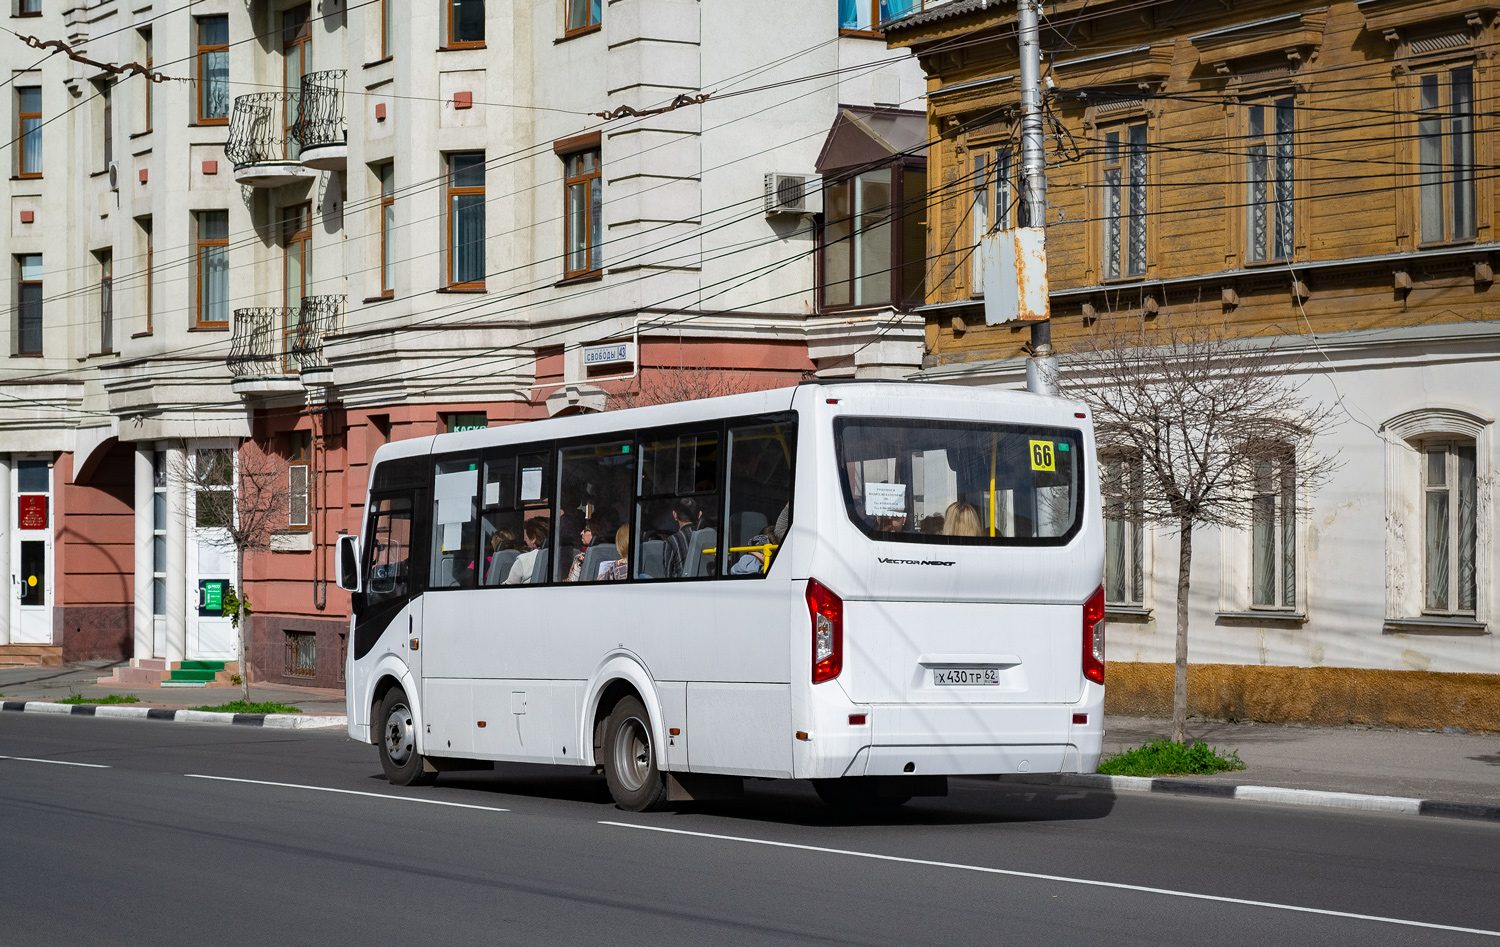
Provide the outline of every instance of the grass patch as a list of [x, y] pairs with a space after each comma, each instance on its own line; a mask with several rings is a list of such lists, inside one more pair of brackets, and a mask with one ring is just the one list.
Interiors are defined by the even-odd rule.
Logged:
[[54, 702], [62, 704], [81, 705], [85, 704], [92, 705], [129, 704], [139, 703], [139, 698], [132, 695], [110, 694], [103, 697], [94, 698], [74, 693], [65, 698], [60, 699]]
[[202, 706], [190, 708], [197, 711], [218, 712], [245, 714], [300, 713], [300, 708], [276, 702], [247, 702], [243, 700], [239, 700], [215, 706]]
[[1187, 744], [1161, 739], [1109, 756], [1100, 762], [1097, 772], [1101, 774], [1131, 776], [1186, 775], [1207, 775], [1221, 772], [1243, 770], [1247, 767], [1234, 750], [1226, 755], [1202, 742]]

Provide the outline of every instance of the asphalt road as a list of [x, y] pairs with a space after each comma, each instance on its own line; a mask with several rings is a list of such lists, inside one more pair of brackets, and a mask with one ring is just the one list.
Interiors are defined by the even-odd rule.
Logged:
[[527, 944], [649, 945], [862, 944], [1439, 945], [1500, 941], [1500, 824], [1310, 810], [1212, 799], [1131, 796], [955, 779], [949, 798], [918, 800], [889, 814], [851, 818], [824, 808], [806, 783], [752, 781], [742, 802], [645, 815], [621, 812], [611, 804], [601, 778], [579, 771], [509, 765], [491, 773], [445, 774], [434, 788], [396, 789], [382, 780], [375, 750], [336, 734], [9, 714], [0, 718], [0, 888], [0, 945], [282, 945]]

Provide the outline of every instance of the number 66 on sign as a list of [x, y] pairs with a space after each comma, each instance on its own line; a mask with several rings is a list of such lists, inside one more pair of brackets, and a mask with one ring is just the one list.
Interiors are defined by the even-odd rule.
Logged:
[[1050, 441], [1038, 440], [1029, 441], [1031, 464], [1032, 471], [1055, 471], [1054, 443]]

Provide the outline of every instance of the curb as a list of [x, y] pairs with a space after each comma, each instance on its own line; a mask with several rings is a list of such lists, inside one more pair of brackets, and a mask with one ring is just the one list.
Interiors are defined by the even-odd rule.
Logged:
[[206, 724], [251, 726], [278, 729], [326, 729], [347, 727], [347, 717], [343, 715], [251, 714], [165, 709], [122, 705], [64, 704], [45, 701], [7, 701], [0, 702], [0, 711], [40, 713], [169, 721]]
[[1196, 796], [1311, 807], [1496, 821], [1500, 821], [1500, 806], [1368, 794], [1209, 782], [1172, 778], [1159, 778], [1081, 774], [1067, 774], [1054, 776], [1000, 777], [1006, 781], [1036, 784], [1072, 786], [1117, 792], [1150, 793]]

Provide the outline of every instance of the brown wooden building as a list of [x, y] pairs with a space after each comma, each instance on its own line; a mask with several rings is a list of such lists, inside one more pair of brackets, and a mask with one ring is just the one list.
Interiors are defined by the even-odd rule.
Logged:
[[[1500, 652], [1494, 638], [1494, 418], [1500, 409], [1500, 290], [1494, 284], [1497, 221], [1495, 136], [1500, 4], [1455, 0], [1341, 0], [1320, 4], [1246, 0], [1061, 0], [1043, 5], [1042, 49], [1047, 111], [1047, 241], [1054, 343], [1063, 358], [1113, 313], [1143, 316], [1154, 325], [1221, 320], [1236, 335], [1274, 339], [1319, 396], [1340, 404], [1345, 422], [1331, 444], [1345, 464], [1285, 549], [1249, 549], [1247, 536], [1220, 535], [1217, 560], [1194, 574], [1195, 671], [1201, 709], [1245, 716], [1301, 716], [1303, 711], [1255, 709], [1273, 672], [1282, 693], [1337, 694], [1323, 718], [1474, 721], [1436, 698], [1433, 680], [1482, 689], [1491, 727], [1500, 728]], [[929, 227], [924, 378], [973, 385], [1018, 385], [1026, 328], [984, 324], [978, 236], [1018, 222], [1019, 90], [1014, 0], [931, 0], [885, 26], [889, 44], [913, 49], [929, 78]], [[1174, 563], [1126, 528], [1111, 553], [1112, 668], [1119, 661], [1117, 709], [1131, 693], [1146, 707], [1170, 655], [1170, 619]], [[1250, 583], [1246, 561], [1273, 552], [1295, 577], [1268, 599]], [[1441, 523], [1432, 511], [1440, 493], [1451, 515]], [[1382, 681], [1373, 705], [1367, 673]]]

